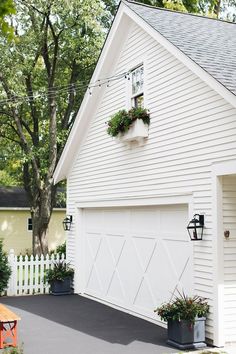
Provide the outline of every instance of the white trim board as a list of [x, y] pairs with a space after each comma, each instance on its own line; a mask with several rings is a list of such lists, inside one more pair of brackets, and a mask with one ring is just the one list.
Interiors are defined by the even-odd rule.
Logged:
[[189, 205], [193, 203], [193, 198], [192, 194], [178, 194], [174, 195], [164, 195], [142, 198], [132, 198], [128, 197], [114, 200], [112, 199], [88, 200], [90, 199], [81, 200], [76, 203], [75, 204], [77, 208], [97, 208], [116, 207], [149, 206], [162, 205], [189, 204]]
[[212, 206], [216, 211], [213, 215], [212, 225], [213, 227], [213, 234], [214, 236], [212, 240], [213, 246], [213, 277], [214, 295], [215, 293], [213, 304], [213, 320], [215, 324], [214, 334], [214, 344], [219, 347], [225, 346], [225, 336], [222, 324], [224, 323], [224, 308], [223, 304], [224, 298], [224, 256], [223, 251], [224, 247], [223, 228], [223, 218], [222, 214], [223, 210], [222, 201], [222, 176], [227, 175], [236, 174], [236, 160], [229, 160], [231, 161], [216, 163], [212, 164]]

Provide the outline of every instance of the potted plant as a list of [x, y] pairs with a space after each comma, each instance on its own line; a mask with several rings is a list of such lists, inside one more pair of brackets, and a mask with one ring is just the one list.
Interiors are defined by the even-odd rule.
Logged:
[[50, 292], [54, 295], [62, 295], [71, 294], [71, 288], [74, 272], [74, 270], [67, 264], [65, 260], [60, 260], [55, 262], [52, 268], [47, 270], [46, 273], [46, 280], [50, 285]]
[[154, 311], [160, 316], [162, 320], [167, 321], [168, 337], [167, 343], [176, 347], [180, 349], [193, 349], [202, 348], [206, 346], [205, 341], [205, 323], [206, 317], [209, 311], [209, 306], [206, 299], [196, 295], [192, 297], [187, 296], [184, 294], [179, 294], [175, 299], [167, 303], [163, 304]]
[[136, 107], [129, 110], [121, 110], [114, 114], [108, 122], [108, 126], [107, 133], [113, 137], [117, 137], [121, 141], [138, 141], [148, 136], [148, 127], [150, 123], [150, 116], [147, 109], [140, 107]]

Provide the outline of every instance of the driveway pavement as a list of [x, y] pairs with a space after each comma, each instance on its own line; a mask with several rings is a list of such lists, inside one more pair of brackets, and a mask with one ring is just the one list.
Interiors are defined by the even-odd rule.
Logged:
[[177, 352], [166, 345], [166, 330], [158, 326], [146, 321], [127, 314], [86, 298], [76, 295], [63, 296], [41, 295], [39, 296], [9, 297], [4, 297], [0, 298], [0, 302], [6, 305], [20, 316], [18, 343], [23, 343], [24, 350], [24, 354], [163, 354]]

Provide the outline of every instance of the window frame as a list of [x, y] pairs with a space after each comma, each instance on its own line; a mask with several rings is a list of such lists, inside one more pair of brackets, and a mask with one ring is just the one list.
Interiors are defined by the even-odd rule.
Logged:
[[[144, 67], [144, 63], [142, 62], [138, 65], [137, 65], [130, 70], [131, 92], [131, 107], [139, 107], [139, 105], [137, 105], [137, 99], [141, 97], [143, 97], [142, 103], [141, 107], [144, 107], [144, 87], [145, 77], [144, 72], [145, 74]], [[138, 90], [137, 92], [133, 93], [133, 73], [139, 69], [142, 68], [143, 68], [143, 73], [142, 77], [143, 79], [142, 86], [142, 90]]]
[[31, 232], [33, 230], [33, 226], [32, 217], [28, 217], [27, 220], [27, 231]]

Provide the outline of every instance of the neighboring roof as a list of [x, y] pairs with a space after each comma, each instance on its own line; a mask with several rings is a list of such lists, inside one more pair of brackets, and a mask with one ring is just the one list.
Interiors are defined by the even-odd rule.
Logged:
[[228, 22], [190, 14], [177, 12], [161, 8], [157, 8], [130, 1], [123, 1], [128, 7], [185, 54], [233, 93], [236, 95], [236, 24]]
[[[30, 208], [30, 205], [28, 200], [27, 195], [24, 189], [20, 187], [0, 187], [0, 208]], [[58, 199], [57, 203], [56, 208], [66, 208], [65, 203]], [[58, 192], [65, 192], [64, 190], [58, 189]]]
[[29, 207], [29, 203], [27, 197], [27, 196], [23, 188], [13, 187], [1, 187], [0, 190], [0, 208], [4, 207], [8, 208], [11, 207], [20, 208], [24, 208]]

